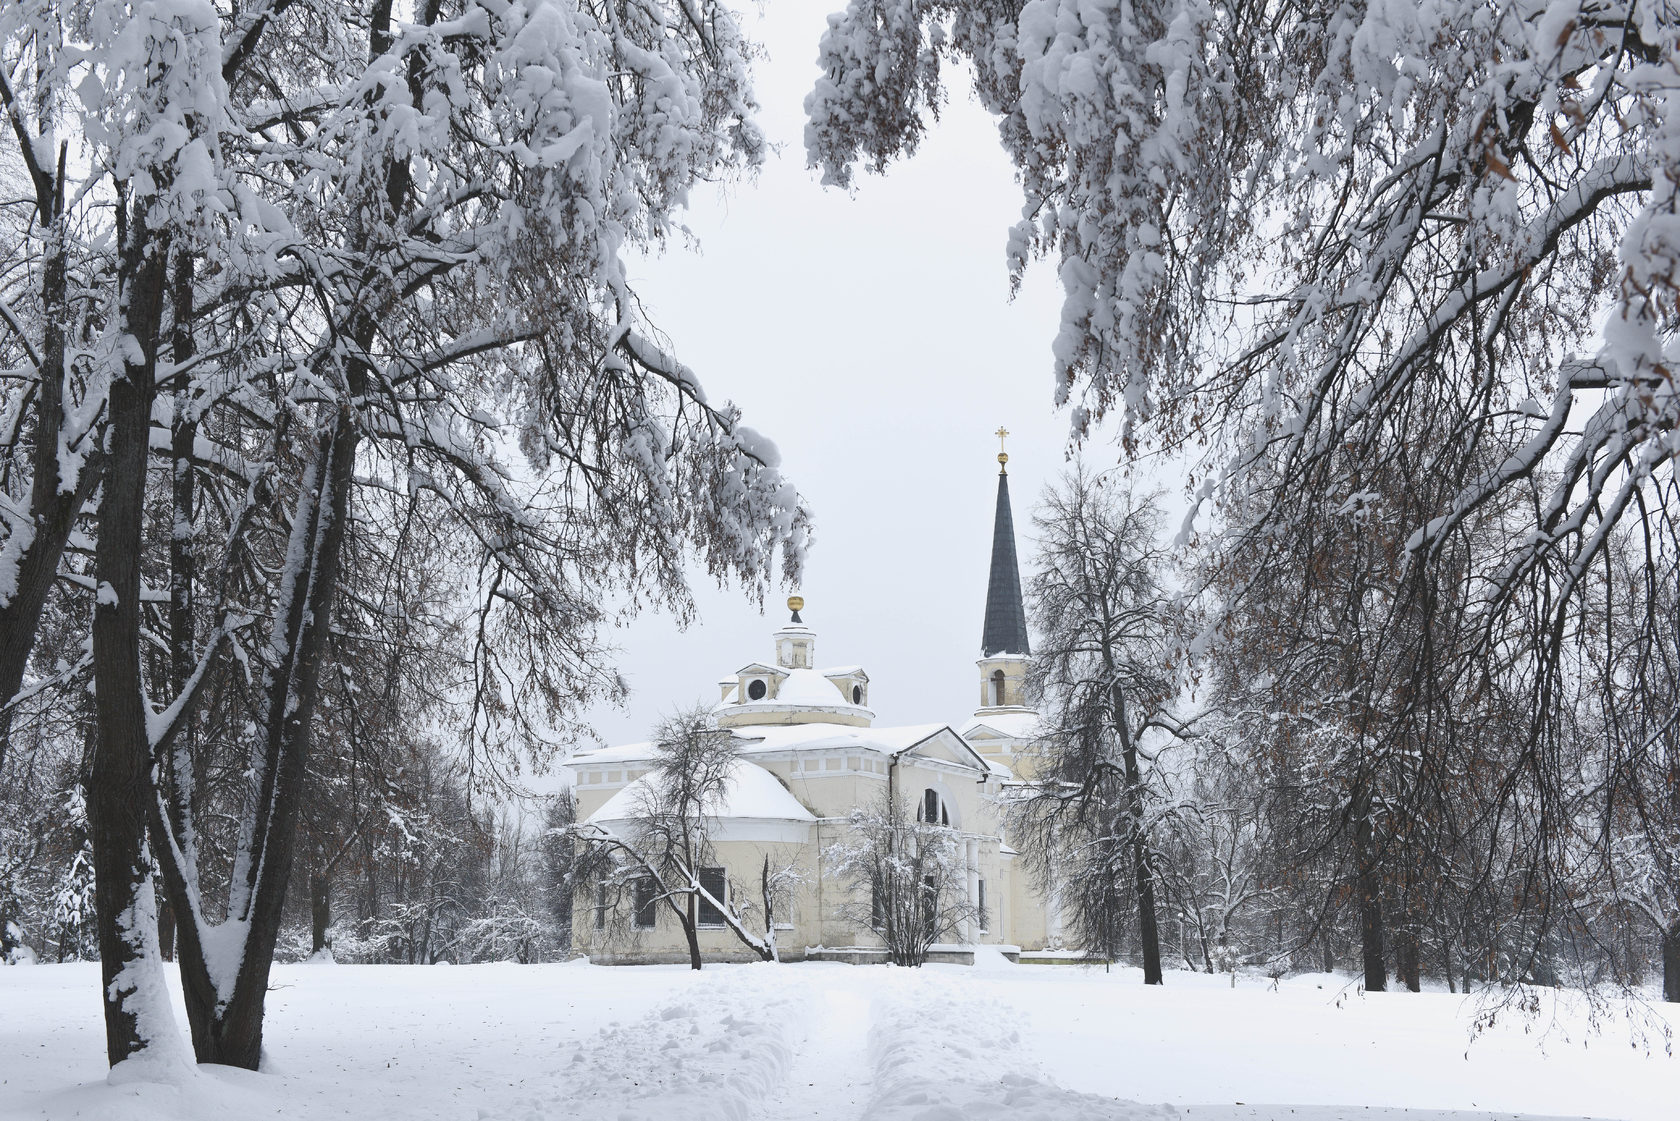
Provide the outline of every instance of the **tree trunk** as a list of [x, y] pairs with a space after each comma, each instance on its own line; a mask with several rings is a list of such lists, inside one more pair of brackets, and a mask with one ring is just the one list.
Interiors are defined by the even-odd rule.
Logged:
[[[310, 728], [347, 519], [357, 432], [346, 410], [322, 437], [293, 513], [291, 551], [305, 560], [290, 571], [279, 601], [290, 607], [275, 623], [278, 663], [267, 670], [264, 694], [265, 709], [254, 754], [257, 792], [245, 826], [237, 865], [245, 872], [230, 885], [229, 921], [243, 924], [237, 960], [225, 963], [206, 960], [203, 933], [183, 921], [180, 953], [185, 1001], [198, 1061], [258, 1069], [267, 989], [295, 847], [296, 823], [304, 778]], [[185, 871], [165, 859], [165, 879], [180, 916], [192, 913]], [[234, 974], [218, 976], [214, 970], [230, 966]], [[161, 818], [154, 818], [154, 828], [170, 828]]]
[[85, 436], [86, 459], [69, 489], [61, 472], [60, 444], [67, 414], [64, 398], [67, 300], [67, 243], [62, 216], [65, 149], [61, 148], [56, 178], [42, 168], [36, 181], [37, 207], [45, 239], [41, 294], [44, 325], [31, 439], [31, 488], [29, 502], [29, 535], [6, 540], [7, 548], [21, 546], [10, 596], [0, 596], [0, 765], [6, 760], [12, 711], [9, 706], [21, 685], [43, 610], [55, 581], [63, 552], [80, 510], [98, 483], [100, 458], [91, 432]]
[[688, 944], [691, 970], [701, 970], [703, 965], [698, 939], [697, 909], [696, 896], [692, 893], [687, 896], [686, 908], [679, 915]]
[[1380, 992], [1386, 990], [1386, 973], [1383, 939], [1383, 920], [1380, 890], [1380, 881], [1374, 849], [1374, 833], [1370, 815], [1369, 795], [1362, 792], [1356, 805], [1357, 819], [1355, 825], [1356, 892], [1360, 918], [1362, 963], [1364, 972], [1364, 986], [1367, 991]]
[[1116, 728], [1121, 742], [1126, 779], [1127, 810], [1132, 826], [1131, 844], [1135, 870], [1140, 935], [1145, 985], [1163, 984], [1153, 876], [1145, 829], [1142, 783], [1135, 742], [1131, 736], [1123, 690], [1116, 683], [1111, 691]]
[[312, 954], [320, 954], [326, 947], [326, 934], [331, 922], [330, 879], [326, 875], [318, 872], [310, 876], [311, 913], [312, 921]]
[[158, 912], [157, 933], [160, 957], [164, 961], [173, 961], [175, 954], [175, 929], [176, 925], [172, 906], [166, 897], [158, 901]]
[[96, 602], [91, 632], [98, 734], [88, 790], [88, 813], [96, 886], [96, 919], [101, 960], [108, 1061], [114, 1065], [145, 1050], [162, 1033], [172, 1029], [155, 946], [157, 916], [144, 840], [149, 808], [157, 804], [150, 776], [152, 761], [142, 677], [140, 601], [145, 482], [165, 260], [163, 246], [149, 242], [144, 207], [133, 215], [119, 192], [119, 314], [121, 326], [136, 345], [112, 378], [107, 405], [109, 469], [99, 507], [100, 528], [95, 551]]
[[1663, 963], [1664, 997], [1665, 1002], [1680, 1002], [1680, 918], [1670, 923], [1661, 935], [1661, 954]]
[[1421, 968], [1419, 943], [1414, 933], [1408, 930], [1402, 929], [1395, 934], [1395, 951], [1397, 974], [1404, 983], [1408, 991], [1416, 993], [1421, 991]]

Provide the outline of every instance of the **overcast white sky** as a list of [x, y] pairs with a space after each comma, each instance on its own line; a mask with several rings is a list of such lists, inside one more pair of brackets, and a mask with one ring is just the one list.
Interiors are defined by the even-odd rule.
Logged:
[[[883, 177], [864, 177], [853, 195], [823, 187], [804, 164], [802, 102], [817, 73], [814, 61], [827, 14], [844, 0], [779, 0], [747, 23], [770, 54], [757, 67], [762, 126], [780, 149], [755, 182], [695, 197], [689, 225], [701, 242], [698, 253], [679, 249], [633, 267], [633, 277], [654, 319], [716, 400], [730, 398], [783, 452], [783, 466], [815, 511], [816, 540], [803, 585], [806, 622], [818, 633], [818, 664], [862, 664], [871, 677], [871, 700], [880, 724], [960, 721], [973, 710], [996, 481], [994, 429], [1008, 427], [1011, 486], [1023, 566], [1031, 559], [1030, 512], [1035, 495], [1064, 464], [1066, 415], [1053, 410], [1049, 351], [1060, 309], [1052, 262], [1041, 262], [1011, 302], [1004, 257], [1006, 231], [1020, 213], [1020, 194], [989, 118], [960, 87], [918, 155]], [[700, 587], [701, 619], [684, 633], [666, 616], [646, 615], [615, 635], [633, 695], [627, 709], [597, 708], [590, 721], [608, 743], [643, 739], [660, 715], [701, 698], [715, 700], [717, 678], [772, 653], [769, 635], [786, 617], [779, 592], [763, 616], [739, 591]]]

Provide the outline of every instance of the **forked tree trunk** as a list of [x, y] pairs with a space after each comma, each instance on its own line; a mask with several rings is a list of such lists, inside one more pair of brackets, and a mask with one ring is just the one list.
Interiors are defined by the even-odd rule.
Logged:
[[[172, 859], [163, 860], [164, 879], [180, 920], [179, 950], [185, 1002], [197, 1060], [257, 1070], [260, 1061], [266, 992], [295, 848], [296, 827], [320, 669], [341, 557], [358, 435], [351, 416], [341, 411], [329, 433], [323, 435], [294, 511], [291, 550], [303, 560], [289, 571], [279, 599], [289, 609], [275, 624], [279, 663], [269, 669], [264, 692], [265, 711], [252, 761], [257, 788], [242, 835], [235, 882], [230, 886], [230, 920], [244, 927], [238, 940], [219, 939], [234, 946], [237, 958], [212, 962], [205, 955], [206, 931], [199, 929], [196, 916], [201, 915], [184, 870]], [[160, 815], [153, 815], [153, 829], [172, 828]]]

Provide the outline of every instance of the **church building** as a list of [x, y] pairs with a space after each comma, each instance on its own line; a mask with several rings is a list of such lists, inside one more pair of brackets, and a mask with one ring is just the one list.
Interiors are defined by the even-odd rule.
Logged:
[[[766, 865], [790, 871], [788, 888], [772, 909], [780, 959], [883, 960], [884, 953], [853, 888], [825, 868], [824, 850], [844, 837], [854, 810], [882, 805], [888, 790], [905, 812], [953, 831], [965, 872], [969, 918], [930, 953], [930, 960], [972, 961], [974, 945], [995, 945], [1007, 953], [1045, 948], [1058, 934], [1041, 892], [1005, 834], [1001, 802], [1010, 786], [1030, 776], [1037, 716], [1025, 703], [1025, 675], [1030, 654], [1008, 489], [1007, 454], [1000, 451], [994, 535], [977, 679], [978, 706], [966, 722], [876, 726], [870, 704], [871, 679], [862, 665], [819, 666], [816, 633], [802, 618], [803, 599], [790, 597], [791, 619], [771, 636], [771, 659], [748, 662], [720, 681], [714, 720], [733, 735], [738, 754], [722, 803], [707, 809], [712, 866], [700, 869], [700, 882], [712, 896], [752, 910]], [[574, 911], [574, 945], [599, 963], [686, 962], [689, 948], [680, 923], [667, 907], [582, 886]], [[640, 743], [579, 753], [569, 760], [580, 822], [625, 839], [653, 780], [655, 744]], [[705, 961], [750, 960], [756, 955], [729, 930], [717, 908], [700, 904], [698, 937]]]

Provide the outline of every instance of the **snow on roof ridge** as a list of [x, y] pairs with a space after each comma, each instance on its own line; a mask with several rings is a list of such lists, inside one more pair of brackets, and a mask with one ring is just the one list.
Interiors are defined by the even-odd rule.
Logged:
[[[704, 806], [705, 816], [718, 819], [784, 820], [814, 822], [818, 819], [769, 771], [744, 759], [735, 758], [720, 802]], [[589, 822], [626, 821], [641, 811], [640, 800], [651, 787], [655, 776], [651, 774], [641, 777], [618, 791], [588, 818]]]

